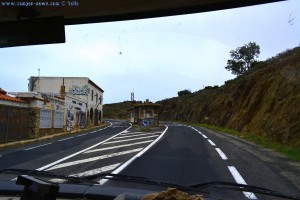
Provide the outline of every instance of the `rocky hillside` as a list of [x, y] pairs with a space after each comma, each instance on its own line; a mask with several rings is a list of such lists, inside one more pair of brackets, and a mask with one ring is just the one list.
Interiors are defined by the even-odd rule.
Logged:
[[274, 141], [295, 146], [300, 146], [300, 46], [292, 50], [288, 50], [266, 61], [257, 63], [250, 71], [245, 74], [240, 76], [233, 80], [227, 81], [222, 87], [207, 87], [204, 89], [186, 96], [167, 99], [157, 102], [163, 105], [160, 111], [161, 119], [166, 120], [173, 120], [187, 122], [202, 123], [209, 124], [236, 130], [248, 134], [253, 134], [272, 138]]

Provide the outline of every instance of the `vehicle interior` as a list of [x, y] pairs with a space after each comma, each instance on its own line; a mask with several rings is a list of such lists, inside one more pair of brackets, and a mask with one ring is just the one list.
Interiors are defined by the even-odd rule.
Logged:
[[214, 0], [210, 1], [202, 0], [191, 0], [187, 1], [183, 0], [169, 1], [138, 1], [134, 0], [104, 1], [91, 0], [89, 1], [74, 1], [74, 6], [71, 1], [61, 1], [55, 6], [30, 6], [30, 2], [15, 1], [16, 5], [19, 2], [21, 6], [0, 6], [1, 13], [0, 20], [2, 28], [1, 36], [1, 47], [17, 46], [35, 44], [45, 44], [65, 42], [64, 25], [69, 25], [106, 22], [139, 19], [158, 17], [187, 14], [212, 11], [233, 8], [269, 3], [279, 1], [277, 0], [261, 0], [263, 1], [253, 0], [240, 1], [232, 0]]
[[[0, 0], [4, 6], [0, 6], [0, 48], [6, 48], [22, 46], [54, 44], [68, 42], [68, 36], [65, 31], [66, 26], [109, 22], [113, 22], [173, 16], [222, 10], [270, 3], [283, 1], [285, 0], [180, 0], [89, 0], [61, 1], [51, 2], [54, 6], [41, 5], [35, 6], [38, 1], [27, 1], [19, 0], [11, 2]], [[59, 186], [40, 180], [38, 176], [52, 178], [52, 174], [47, 172], [29, 171], [16, 169], [11, 171], [14, 175], [19, 175], [16, 182], [0, 182], [0, 191], [6, 191], [5, 197], [9, 197], [17, 191], [19, 191], [20, 199], [56, 199], [57, 193], [60, 193], [59, 197], [63, 199], [87, 198], [88, 199], [115, 199], [119, 194], [124, 193], [136, 194], [136, 196], [124, 195], [117, 199], [140, 199], [143, 195], [152, 191], [156, 187], [151, 187], [151, 190], [144, 190], [144, 187], [139, 188], [139, 183], [144, 184], [148, 184], [156, 186], [159, 182], [142, 180], [140, 177], [129, 177], [118, 175], [102, 174], [105, 178], [119, 181], [132, 182], [137, 188], [126, 189], [110, 187], [103, 188], [100, 192], [94, 181], [91, 181], [92, 176], [83, 178], [69, 177], [57, 177], [57, 179], [67, 179], [68, 184], [63, 183]], [[228, 183], [210, 183], [211, 185], [220, 184], [229, 188], [233, 187], [240, 192], [244, 190], [265, 194], [269, 192], [274, 196], [279, 197], [287, 197], [279, 193], [275, 194], [262, 188], [256, 187], [247, 187], [242, 184], [231, 185]], [[184, 186], [160, 183], [160, 186], [171, 188], [176, 187], [183, 190], [188, 190], [194, 192], [199, 191]], [[297, 199], [297, 197], [291, 196], [287, 196], [291, 199]], [[28, 173], [33, 176], [23, 175]], [[202, 197], [194, 199], [200, 200]]]

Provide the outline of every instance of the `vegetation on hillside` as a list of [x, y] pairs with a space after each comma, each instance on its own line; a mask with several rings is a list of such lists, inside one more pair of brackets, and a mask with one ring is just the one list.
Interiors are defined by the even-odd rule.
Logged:
[[260, 46], [258, 45], [254, 42], [249, 42], [249, 44], [245, 44], [244, 46], [240, 47], [239, 47], [235, 50], [230, 51], [230, 57], [232, 58], [227, 61], [227, 66], [224, 68], [236, 75], [240, 75], [243, 74], [253, 67], [253, 63], [258, 62], [254, 59], [259, 57], [260, 52]]
[[[237, 132], [245, 138], [255, 138], [256, 142], [267, 141], [273, 144], [268, 146], [276, 145], [285, 151], [300, 152], [300, 51], [300, 47], [289, 49], [265, 61], [257, 62], [253, 63], [251, 68], [243, 74], [232, 80], [227, 80], [223, 86], [208, 86], [196, 92], [180, 96], [167, 99], [157, 102], [161, 104], [160, 114], [161, 120], [186, 122], [197, 124], [205, 124], [214, 127], [221, 127], [225, 130], [232, 130]], [[121, 103], [109, 104], [104, 104], [104, 118], [126, 119], [129, 115], [127, 111], [132, 105], [130, 101], [125, 101]], [[291, 146], [293, 150], [286, 150]]]
[[[103, 117], [109, 119], [128, 119], [129, 117], [129, 113], [130, 112], [126, 111], [132, 107], [132, 102], [130, 101], [124, 101], [124, 102], [108, 104], [104, 104], [103, 107]], [[141, 101], [137, 101], [134, 103], [142, 103]]]
[[191, 91], [186, 89], [186, 90], [179, 91], [178, 94], [179, 97], [182, 96], [188, 95], [192, 93]]
[[162, 120], [180, 121], [193, 123], [208, 124], [238, 131], [246, 135], [251, 135], [262, 136], [280, 144], [296, 146], [300, 148], [300, 50], [300, 46], [292, 50], [288, 50], [278, 55], [263, 62], [257, 62], [245, 73], [232, 80], [226, 82], [223, 86], [206, 88], [193, 93], [187, 96], [175, 97], [157, 102], [163, 105], [160, 110]]

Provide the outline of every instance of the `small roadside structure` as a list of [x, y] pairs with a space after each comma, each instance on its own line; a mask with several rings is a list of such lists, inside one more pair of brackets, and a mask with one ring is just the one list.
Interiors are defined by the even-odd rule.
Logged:
[[160, 104], [153, 103], [148, 100], [150, 99], [146, 99], [146, 101], [142, 103], [134, 104], [133, 103], [133, 107], [127, 110], [130, 112], [130, 119], [129, 121], [137, 125], [144, 126], [159, 126], [159, 111], [158, 111], [161, 106]]

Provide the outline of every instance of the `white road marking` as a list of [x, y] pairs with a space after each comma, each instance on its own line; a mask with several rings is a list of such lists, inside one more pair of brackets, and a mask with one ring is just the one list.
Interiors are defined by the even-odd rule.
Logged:
[[44, 146], [51, 144], [53, 143], [47, 143], [42, 145], [41, 145], [29, 148], [25, 149], [26, 151], [29, 150], [33, 149]]
[[[168, 129], [168, 126], [166, 126], [166, 128], [160, 136], [154, 140], [154, 141], [141, 151], [130, 159], [116, 169], [112, 172], [110, 173], [114, 174], [118, 174], [119, 173], [130, 164], [137, 158], [144, 154], [147, 151], [156, 143], [161, 139]], [[98, 182], [102, 185], [107, 182], [107, 179], [103, 179]]]
[[87, 135], [88, 134], [82, 134], [77, 136], [75, 137], [79, 137]]
[[84, 152], [84, 154], [89, 153], [101, 151], [113, 149], [125, 147], [137, 145], [141, 144], [148, 143], [152, 142], [154, 140], [149, 140], [145, 141], [133, 143], [122, 145], [114, 146], [105, 148], [95, 149]]
[[57, 141], [59, 141], [59, 142], [71, 139], [74, 137], [68, 137], [70, 138], [65, 138]]
[[105, 142], [104, 144], [121, 143], [120, 142], [130, 141], [144, 139], [148, 138], [157, 137], [156, 134], [155, 136], [151, 136], [143, 137], [136, 138], [123, 140], [119, 140], [110, 142]]
[[151, 133], [162, 133], [160, 132], [125, 132], [120, 135], [129, 135], [138, 134]]
[[70, 175], [70, 176], [75, 177], [77, 177], [88, 176], [97, 174], [109, 171], [114, 169], [122, 163], [115, 163], [117, 164], [110, 165], [95, 169], [86, 171], [84, 172]]
[[201, 135], [203, 136], [203, 138], [207, 139], [208, 137], [202, 133], [202, 132], [191, 126], [187, 126], [189, 127], [196, 131], [197, 132]]
[[91, 146], [87, 148], [70, 155], [56, 161], [46, 165], [35, 170], [44, 170], [53, 166], [57, 164], [70, 158], [80, 154], [93, 148], [100, 145], [113, 138], [119, 135], [125, 131], [126, 131], [130, 128], [132, 127], [130, 125], [130, 127], [121, 132], [103, 141]]
[[114, 157], [118, 156], [132, 153], [137, 152], [142, 150], [144, 148], [139, 148], [137, 149], [136, 149], [125, 151], [110, 154], [94, 157], [93, 157], [85, 159], [73, 161], [60, 164], [54, 166], [48, 169], [47, 170], [47, 171], [50, 170], [62, 168], [72, 166], [79, 164], [90, 162], [103, 159]]
[[157, 134], [159, 133], [146, 133], [144, 134], [140, 134], [132, 135], [134, 134], [127, 136], [122, 136], [124, 135], [120, 136], [119, 136], [113, 139], [125, 138], [134, 137], [148, 135]]
[[222, 149], [216, 148], [215, 148], [218, 153], [223, 160], [227, 160], [228, 159], [226, 155], [220, 150]]
[[[234, 166], [228, 166], [228, 168], [235, 180], [238, 184], [242, 184], [247, 185], [247, 183], [245, 181]], [[257, 198], [254, 193], [248, 192], [243, 192], [245, 196], [249, 199], [257, 199]]]
[[212, 146], [216, 146], [214, 142], [212, 142], [209, 138], [208, 141]]

